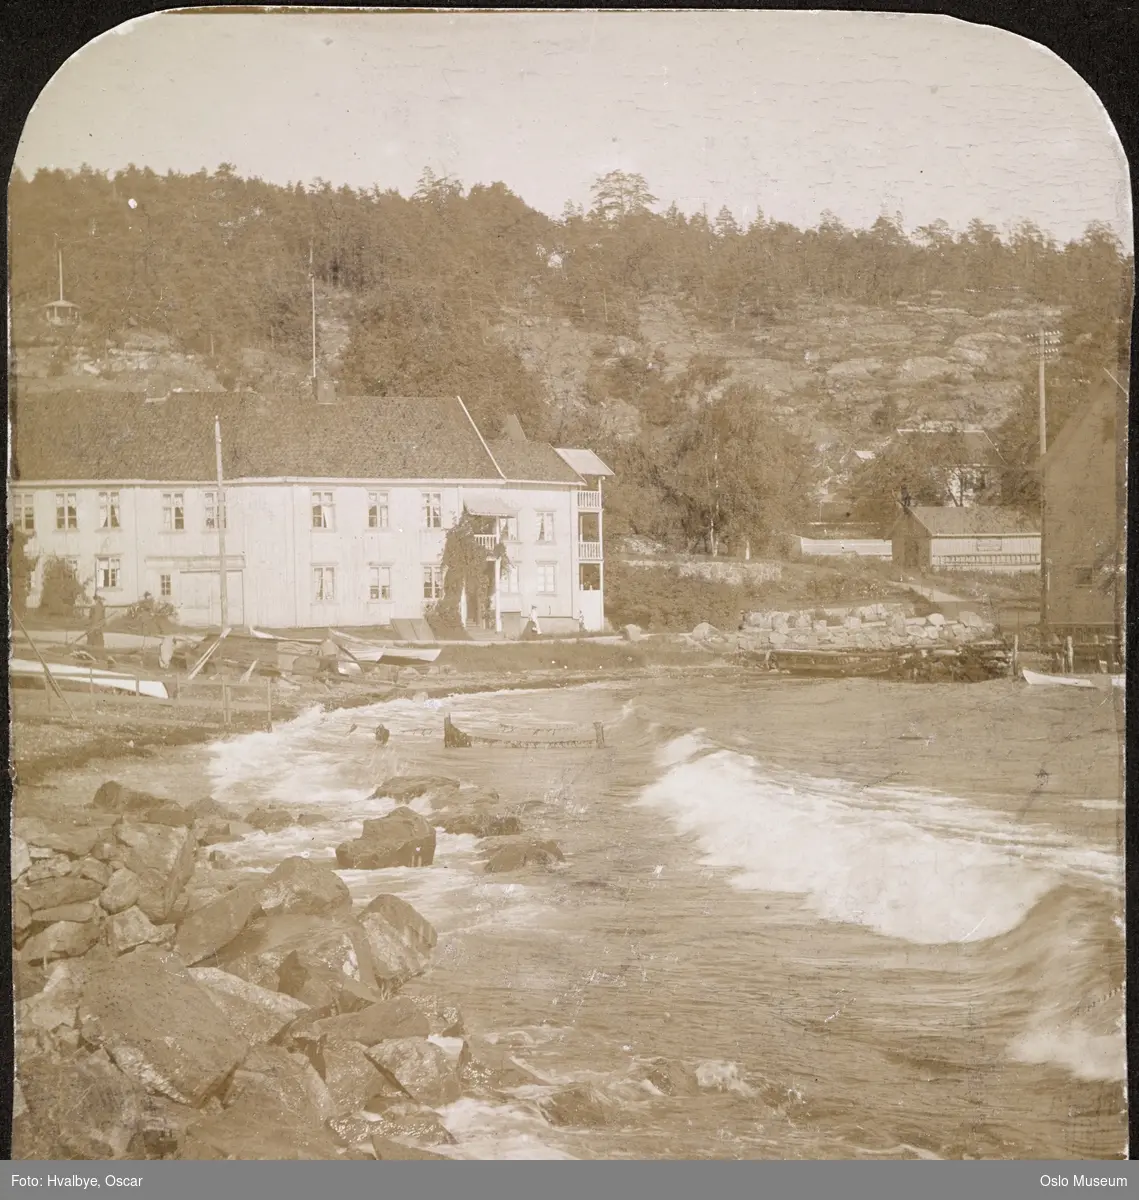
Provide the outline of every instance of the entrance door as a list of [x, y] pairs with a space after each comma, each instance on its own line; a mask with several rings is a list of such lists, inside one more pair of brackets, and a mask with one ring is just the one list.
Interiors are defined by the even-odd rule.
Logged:
[[[179, 578], [177, 598], [178, 617], [181, 623], [193, 627], [211, 627], [219, 625], [221, 618], [220, 578], [216, 572], [182, 571]], [[230, 626], [238, 626], [244, 624], [243, 577], [242, 572], [228, 571], [227, 576], [227, 620]]]

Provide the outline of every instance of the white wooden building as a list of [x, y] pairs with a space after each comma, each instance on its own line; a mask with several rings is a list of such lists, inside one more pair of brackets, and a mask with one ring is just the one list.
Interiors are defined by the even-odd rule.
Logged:
[[30, 535], [29, 552], [39, 557], [29, 604], [38, 604], [44, 562], [52, 555], [72, 559], [82, 580], [109, 604], [133, 602], [148, 593], [175, 606], [184, 625], [213, 626], [221, 621], [220, 519], [215, 452], [215, 415], [222, 431], [228, 622], [272, 629], [385, 626], [398, 619], [418, 619], [443, 593], [441, 562], [447, 530], [467, 511], [482, 522], [488, 553], [500, 539], [506, 546], [508, 566], [487, 565], [496, 585], [498, 626], [518, 631], [529, 612], [593, 630], [604, 628], [602, 480], [612, 472], [592, 454], [526, 441], [515, 421], [512, 435], [493, 443], [484, 438], [459, 398], [344, 397], [331, 403], [274, 400], [254, 394], [175, 394], [163, 400], [97, 392], [38, 396], [19, 401], [15, 415], [8, 521]]
[[962, 507], [954, 506], [915, 506], [901, 513], [892, 530], [893, 563], [906, 569], [923, 569], [1005, 573], [1040, 572], [1041, 536], [1039, 528], [1017, 510], [997, 507]]

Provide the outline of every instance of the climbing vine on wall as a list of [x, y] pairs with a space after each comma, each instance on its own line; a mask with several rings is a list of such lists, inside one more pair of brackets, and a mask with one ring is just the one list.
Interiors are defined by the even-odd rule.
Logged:
[[465, 590], [469, 612], [485, 612], [493, 594], [492, 578], [486, 568], [488, 557], [496, 558], [500, 570], [509, 562], [504, 544], [500, 540], [490, 552], [477, 541], [474, 519], [465, 510], [462, 517], [447, 533], [441, 565], [443, 573], [443, 595], [434, 608], [434, 615], [445, 625], [456, 626], [460, 625], [460, 601]]

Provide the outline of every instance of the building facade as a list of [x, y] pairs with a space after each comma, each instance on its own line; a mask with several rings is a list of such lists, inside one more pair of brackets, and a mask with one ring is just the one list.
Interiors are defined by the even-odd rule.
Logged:
[[[443, 594], [442, 560], [447, 532], [467, 511], [480, 523], [495, 607], [478, 619], [510, 630], [533, 612], [595, 630], [604, 626], [601, 482], [582, 477], [566, 460], [574, 454], [516, 437], [494, 447], [482, 437], [460, 400], [354, 398], [310, 407], [214, 397], [177, 397], [156, 405], [130, 396], [75, 401], [98, 409], [81, 423], [94, 439], [89, 447], [65, 434], [78, 415], [53, 399], [36, 398], [22, 406], [16, 425], [9, 522], [30, 535], [29, 552], [38, 557], [29, 604], [38, 604], [45, 562], [53, 556], [72, 560], [82, 580], [108, 604], [131, 603], [147, 594], [173, 605], [186, 626], [215, 626], [222, 620], [221, 541], [225, 539], [227, 623], [268, 628], [375, 627], [422, 617]], [[218, 407], [224, 471], [224, 507], [216, 480], [214, 409]], [[52, 449], [52, 425], [59, 422], [66, 437]], [[491, 556], [500, 541], [507, 552], [504, 562]]]
[[1110, 635], [1122, 626], [1124, 598], [1125, 524], [1126, 501], [1125, 440], [1121, 435], [1127, 427], [1127, 394], [1112, 381], [1105, 381], [1063, 428], [1043, 458], [1043, 523], [1046, 569], [1042, 591], [1044, 621], [1055, 633], [1068, 634], [1087, 629]]
[[891, 534], [893, 562], [904, 569], [1007, 573], [1037, 572], [1040, 568], [1041, 536], [1024, 516], [1015, 510], [1003, 508], [912, 506], [898, 517]]

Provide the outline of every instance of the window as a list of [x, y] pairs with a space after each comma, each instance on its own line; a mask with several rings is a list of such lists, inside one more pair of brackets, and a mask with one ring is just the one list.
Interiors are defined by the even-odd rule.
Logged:
[[427, 492], [422, 494], [425, 528], [433, 529], [442, 528], [441, 493], [437, 492]]
[[120, 528], [120, 499], [118, 491], [99, 492], [99, 529], [115, 529]]
[[369, 589], [368, 598], [372, 601], [387, 601], [391, 599], [391, 567], [384, 565], [370, 565], [369, 570]]
[[498, 528], [497, 532], [498, 540], [502, 542], [518, 542], [518, 536], [517, 517], [505, 517], [498, 520]]
[[389, 525], [388, 502], [388, 494], [384, 492], [368, 492], [368, 527], [375, 529], [387, 529]]
[[994, 554], [1001, 553], [1003, 548], [1003, 543], [1001, 538], [979, 538], [975, 540], [975, 553], [980, 554]]
[[[216, 492], [207, 490], [204, 494], [205, 518], [205, 527], [209, 532], [219, 529], [219, 506]], [[227, 503], [220, 506], [221, 528], [228, 528], [227, 517]]]
[[33, 533], [35, 529], [34, 508], [34, 496], [29, 493], [17, 493], [12, 496], [12, 524], [15, 529], [29, 533]]
[[601, 591], [601, 567], [599, 563], [579, 563], [579, 588], [583, 591]]
[[159, 587], [160, 597], [164, 598], [168, 598], [172, 596], [172, 575], [168, 574], [161, 574], [159, 578]]
[[554, 513], [550, 511], [541, 511], [536, 514], [538, 523], [538, 532], [537, 541], [541, 543], [552, 543], [554, 540]]
[[312, 529], [332, 529], [334, 512], [333, 505], [333, 494], [329, 492], [312, 491], [311, 495], [312, 513]]
[[181, 531], [185, 529], [185, 513], [184, 494], [180, 492], [174, 493], [164, 493], [162, 498], [163, 514], [163, 529], [169, 531]]
[[501, 568], [500, 583], [500, 590], [508, 594], [515, 595], [519, 593], [519, 581], [518, 568], [516, 564], [511, 563]]
[[423, 595], [425, 600], [439, 600], [443, 594], [443, 576], [442, 567], [435, 565], [426, 565], [423, 569]]
[[56, 513], [56, 530], [73, 530], [78, 528], [77, 513], [77, 500], [76, 493], [68, 492], [66, 493], [57, 493], [55, 497]]
[[335, 601], [335, 568], [330, 566], [319, 566], [313, 568], [313, 597], [315, 603], [329, 603]]
[[96, 558], [96, 585], [99, 591], [117, 590], [120, 585], [120, 559], [116, 557], [112, 558]]
[[557, 592], [557, 564], [553, 562], [537, 563], [538, 581], [538, 593], [542, 595], [551, 595]]

